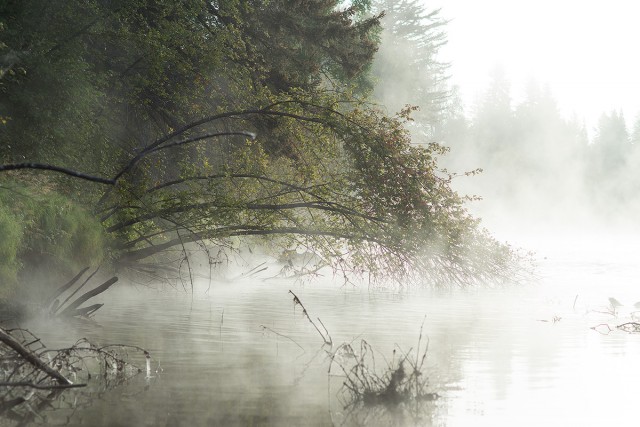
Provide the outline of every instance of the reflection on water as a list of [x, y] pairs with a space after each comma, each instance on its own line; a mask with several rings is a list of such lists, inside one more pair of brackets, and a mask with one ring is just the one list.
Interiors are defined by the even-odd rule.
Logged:
[[[248, 425], [390, 425], [445, 425], [449, 426], [636, 425], [635, 393], [640, 381], [640, 336], [615, 330], [605, 335], [589, 328], [601, 323], [621, 324], [640, 298], [638, 269], [631, 255], [639, 252], [633, 247], [588, 253], [581, 247], [571, 251], [540, 251], [540, 283], [515, 288], [471, 291], [373, 290], [327, 283], [299, 284], [254, 279], [214, 285], [207, 295], [203, 289], [193, 294], [120, 286], [109, 291], [104, 306], [95, 316], [97, 325], [29, 325], [49, 343], [68, 344], [83, 336], [99, 343], [136, 344], [151, 351], [154, 369], [163, 368], [151, 380], [140, 378], [124, 387], [101, 394], [87, 407], [79, 408], [70, 418], [56, 419], [55, 411], [47, 415], [47, 422], [76, 425], [143, 426]], [[336, 345], [365, 339], [375, 350], [379, 369], [397, 351], [415, 348], [423, 320], [430, 347], [425, 365], [431, 390], [442, 396], [423, 411], [394, 413], [378, 408], [347, 413], [336, 396], [342, 379], [327, 376], [330, 349], [292, 301], [289, 288], [300, 297], [313, 319], [320, 317]], [[617, 318], [607, 313], [609, 296], [623, 303]]]

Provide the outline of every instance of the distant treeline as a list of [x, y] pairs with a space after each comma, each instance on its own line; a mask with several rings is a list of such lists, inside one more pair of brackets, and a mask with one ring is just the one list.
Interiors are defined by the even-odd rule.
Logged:
[[603, 113], [590, 139], [584, 124], [580, 119], [563, 117], [550, 90], [533, 82], [528, 86], [524, 99], [518, 103], [511, 102], [509, 81], [497, 71], [489, 88], [468, 113], [464, 111], [458, 98], [451, 96], [448, 112], [437, 131], [436, 138], [452, 149], [446, 164], [454, 171], [482, 167], [483, 173], [473, 182], [467, 182], [466, 190], [476, 193], [498, 205], [509, 206], [510, 211], [546, 218], [557, 217], [564, 220], [593, 218], [602, 220], [631, 219], [629, 209], [640, 206], [636, 200], [640, 184], [640, 121], [638, 118], [630, 131], [621, 110]]

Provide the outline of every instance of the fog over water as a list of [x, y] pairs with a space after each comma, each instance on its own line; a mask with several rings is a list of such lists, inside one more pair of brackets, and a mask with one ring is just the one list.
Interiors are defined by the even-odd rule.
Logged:
[[[637, 426], [636, 388], [640, 381], [640, 335], [617, 327], [640, 320], [640, 242], [638, 225], [640, 198], [640, 121], [636, 121], [640, 88], [640, 66], [630, 46], [640, 36], [633, 2], [549, 1], [529, 2], [450, 0], [440, 2], [449, 44], [442, 47], [442, 60], [452, 62], [450, 84], [458, 86], [443, 126], [430, 132], [413, 129], [420, 143], [435, 139], [451, 149], [441, 163], [450, 172], [462, 173], [482, 167], [482, 173], [454, 178], [452, 185], [463, 194], [481, 196], [467, 207], [497, 239], [531, 252], [535, 276], [526, 282], [488, 283], [486, 287], [432, 289], [390, 284], [347, 283], [325, 268], [316, 278], [298, 280], [275, 277], [287, 264], [247, 251], [214, 271], [210, 281], [208, 268], [193, 264], [195, 283], [172, 289], [163, 284], [124, 279], [99, 298], [106, 304], [94, 317], [95, 323], [64, 324], [36, 318], [25, 325], [39, 332], [50, 347], [70, 345], [82, 336], [101, 344], [118, 343], [142, 346], [151, 353], [153, 372], [112, 390], [71, 390], [64, 404], [47, 414], [41, 424], [169, 426], [221, 425], [379, 426]], [[361, 350], [361, 339], [372, 346], [377, 371], [428, 341], [424, 373], [426, 389], [439, 398], [402, 407], [344, 405], [345, 371], [330, 371], [342, 342]], [[333, 343], [326, 345], [290, 292], [300, 298], [312, 320], [320, 318]], [[383, 99], [386, 105], [402, 105], [402, 99]]]
[[[451, 64], [451, 82], [459, 87], [460, 101], [473, 134], [502, 140], [492, 155], [450, 138], [451, 153], [444, 164], [456, 171], [483, 167], [483, 174], [453, 182], [462, 193], [483, 196], [469, 207], [497, 237], [534, 251], [539, 279], [520, 294], [512, 289], [487, 297], [486, 293], [475, 300], [482, 314], [474, 313], [475, 332], [462, 339], [476, 349], [473, 356], [463, 362], [461, 390], [450, 403], [446, 425], [637, 425], [632, 395], [640, 375], [636, 361], [640, 346], [638, 335], [616, 330], [614, 326], [637, 320], [636, 303], [640, 300], [638, 226], [638, 122], [640, 83], [640, 62], [631, 52], [639, 31], [633, 20], [639, 6], [630, 2], [553, 1], [529, 2], [451, 0], [439, 4], [443, 18], [452, 20], [447, 24], [448, 43], [440, 51]], [[620, 136], [608, 139], [608, 123], [615, 115]], [[491, 343], [484, 346], [482, 330], [493, 316], [495, 323], [487, 329]], [[567, 135], [549, 129], [557, 126], [571, 129]], [[611, 301], [623, 304], [614, 310]], [[609, 163], [613, 151], [617, 160]]]
[[[639, 271], [634, 254], [640, 249], [635, 241], [584, 238], [569, 241], [527, 240], [539, 250], [538, 280], [531, 284], [469, 291], [389, 288], [375, 289], [322, 279], [308, 284], [266, 279], [266, 271], [251, 278], [199, 284], [193, 293], [121, 286], [110, 290], [103, 299], [106, 305], [95, 317], [97, 324], [80, 324], [70, 328], [49, 322], [31, 324], [51, 346], [67, 345], [81, 335], [99, 343], [137, 343], [152, 352], [153, 378], [140, 376], [123, 388], [97, 395], [79, 391], [75, 400], [91, 404], [74, 412], [70, 425], [437, 425], [441, 426], [552, 425], [636, 425], [632, 388], [640, 378], [637, 356], [640, 346], [639, 336], [614, 329], [616, 325], [634, 318], [634, 303], [640, 300], [637, 281]], [[439, 400], [422, 404], [417, 412], [409, 408], [360, 407], [352, 411], [345, 409], [339, 391], [345, 377], [339, 372], [329, 377], [330, 354], [340, 343], [352, 343], [358, 351], [361, 339], [373, 346], [378, 369], [383, 369], [396, 352], [415, 350], [422, 323], [429, 347], [425, 367], [429, 390], [439, 394]], [[323, 346], [321, 338], [293, 302], [289, 289], [299, 297], [313, 318], [320, 318], [332, 337], [333, 346]], [[67, 408], [47, 414], [51, 422], [66, 418], [72, 411]], [[624, 305], [611, 312], [608, 297], [614, 297]]]

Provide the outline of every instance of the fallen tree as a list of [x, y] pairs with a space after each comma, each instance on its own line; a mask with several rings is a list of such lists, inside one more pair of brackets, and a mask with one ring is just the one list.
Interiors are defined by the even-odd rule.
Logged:
[[[18, 19], [23, 15], [41, 13], [31, 5], [8, 5], [7, 16], [17, 17], [11, 23], [30, 37], [21, 43], [34, 47], [18, 61], [30, 78], [7, 74], [0, 81], [8, 94], [4, 102], [10, 118], [1, 130], [15, 148], [22, 141], [27, 162], [5, 162], [0, 171], [33, 169], [61, 176], [60, 187], [91, 207], [114, 242], [114, 260], [122, 267], [140, 263], [166, 265], [171, 251], [178, 250], [177, 263], [185, 259], [191, 243], [199, 243], [213, 264], [208, 247], [228, 248], [252, 238], [275, 252], [303, 246], [346, 275], [370, 275], [375, 278], [463, 285], [516, 277], [517, 257], [510, 248], [495, 241], [464, 208], [466, 200], [451, 189], [452, 175], [439, 168], [436, 160], [447, 152], [439, 144], [413, 145], [406, 129], [416, 108], [408, 107], [393, 117], [371, 103], [367, 70], [376, 51], [381, 14], [367, 17], [366, 2], [346, 8], [339, 2], [328, 0], [305, 2], [191, 2], [153, 7], [143, 0], [124, 3], [77, 4], [47, 17], [58, 23], [56, 35]], [[40, 87], [51, 88], [50, 103], [38, 104]], [[9, 32], [4, 43], [10, 48], [19, 42]], [[73, 77], [59, 82], [59, 69], [65, 69]], [[69, 100], [61, 106], [54, 102], [57, 94]], [[14, 158], [16, 153], [0, 151], [2, 158]], [[39, 161], [46, 155], [60, 163]], [[36, 119], [25, 123], [26, 111]], [[86, 181], [96, 183], [87, 192]]]

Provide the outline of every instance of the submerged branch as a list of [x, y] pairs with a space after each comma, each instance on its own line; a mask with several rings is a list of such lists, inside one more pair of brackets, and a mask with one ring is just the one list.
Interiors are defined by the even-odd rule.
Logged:
[[[78, 298], [65, 309], [60, 313], [63, 315], [68, 315], [72, 313], [83, 303], [93, 297], [109, 289], [112, 285], [118, 281], [118, 277], [112, 277], [99, 286], [87, 292]], [[97, 310], [98, 307], [93, 310], [93, 311]], [[92, 306], [88, 308], [96, 307]]]
[[300, 344], [290, 337], [286, 335], [280, 333], [270, 328], [263, 325], [260, 325], [260, 327], [263, 331], [267, 331], [272, 333], [276, 335], [287, 339], [294, 343], [297, 346], [305, 353], [305, 349]]
[[60, 384], [67, 385], [73, 384], [72, 382], [38, 358], [34, 353], [24, 346], [12, 336], [2, 328], [0, 328], [0, 341], [12, 349], [25, 360], [35, 367]]
[[[10, 419], [21, 425], [31, 425], [37, 416], [39, 423], [50, 424], [50, 420], [42, 412], [65, 408], [76, 408], [84, 406], [81, 400], [87, 398], [97, 390], [104, 390], [124, 384], [135, 376], [143, 372], [142, 368], [132, 363], [132, 358], [139, 360], [143, 355], [146, 365], [147, 379], [151, 376], [149, 352], [140, 347], [128, 345], [110, 345], [99, 347], [83, 338], [70, 347], [59, 349], [49, 349], [34, 335], [26, 329], [0, 330], [0, 358], [2, 365], [0, 372], [0, 424], [5, 425], [3, 421]], [[82, 393], [71, 395], [72, 406], [70, 406], [64, 390], [86, 386], [91, 382], [93, 387], [88, 396]], [[138, 355], [129, 354], [129, 349], [135, 350]], [[76, 383], [69, 382], [66, 377], [73, 378]]]

